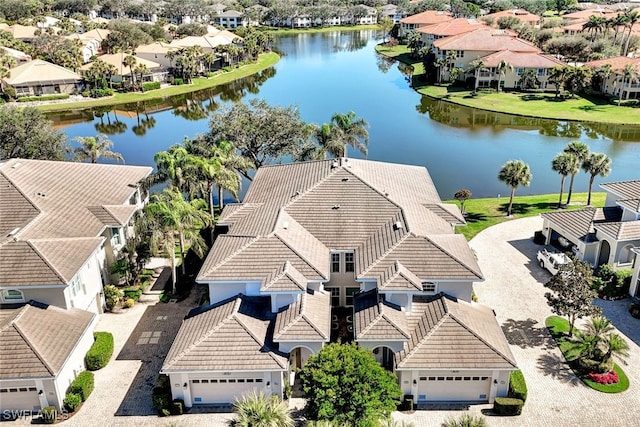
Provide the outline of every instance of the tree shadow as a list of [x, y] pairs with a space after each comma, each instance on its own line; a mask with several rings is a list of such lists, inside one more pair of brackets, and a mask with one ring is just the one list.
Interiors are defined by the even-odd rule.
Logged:
[[488, 218], [485, 214], [479, 213], [474, 213], [466, 212], [465, 215], [465, 219], [467, 223], [474, 223], [482, 221], [484, 221]]
[[560, 356], [550, 353], [546, 353], [539, 356], [537, 360], [537, 368], [542, 371], [544, 376], [549, 376], [553, 379], [569, 385], [577, 386], [583, 383], [573, 372], [564, 359]]
[[[557, 208], [557, 202], [549, 202], [527, 203], [516, 203], [514, 202], [512, 206], [512, 214], [526, 214], [534, 210], [546, 210], [553, 209]], [[508, 200], [506, 203], [501, 203], [497, 210], [506, 214], [508, 207]]]
[[502, 325], [502, 329], [510, 345], [516, 345], [521, 348], [544, 347], [542, 348], [548, 349], [553, 348], [547, 328], [544, 326], [541, 327], [537, 326], [539, 322], [537, 320], [529, 318], [530, 319], [522, 320], [507, 319]]
[[538, 94], [528, 94], [520, 96], [520, 99], [523, 101], [530, 101], [543, 100], [547, 97], [546, 96]]

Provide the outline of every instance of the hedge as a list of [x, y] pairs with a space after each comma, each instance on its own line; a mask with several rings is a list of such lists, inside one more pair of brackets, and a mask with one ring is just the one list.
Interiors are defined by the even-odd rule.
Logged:
[[509, 397], [511, 397], [522, 400], [524, 405], [526, 401], [528, 392], [524, 376], [520, 370], [516, 370], [511, 372], [510, 378]]
[[82, 402], [82, 399], [80, 395], [73, 393], [67, 393], [64, 399], [63, 404], [64, 402], [64, 407], [70, 412], [75, 412]]
[[46, 101], [51, 100], [53, 100], [68, 99], [70, 95], [68, 94], [54, 94], [50, 95], [30, 96], [19, 97], [16, 102]]
[[143, 84], [142, 87], [144, 92], [151, 90], [160, 89], [161, 86], [160, 82], [149, 82]]
[[176, 85], [180, 85], [184, 84], [184, 80], [181, 78], [176, 78], [173, 80], [173, 84]]
[[510, 398], [496, 397], [494, 403], [493, 409], [496, 414], [501, 415], [521, 415], [522, 409], [524, 402], [520, 399]]
[[87, 399], [92, 392], [94, 388], [94, 376], [92, 372], [88, 371], [82, 371], [71, 384], [68, 391], [70, 393], [74, 393], [80, 395], [83, 402]]
[[88, 370], [93, 371], [99, 370], [107, 365], [114, 351], [114, 340], [113, 335], [109, 332], [94, 332], [94, 342], [85, 357], [85, 362]]

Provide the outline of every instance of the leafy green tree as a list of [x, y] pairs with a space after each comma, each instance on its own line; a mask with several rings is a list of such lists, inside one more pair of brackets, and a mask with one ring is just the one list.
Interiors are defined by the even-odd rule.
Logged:
[[592, 304], [597, 292], [591, 288], [591, 284], [593, 273], [593, 267], [587, 262], [581, 261], [572, 257], [568, 263], [559, 266], [559, 270], [544, 286], [551, 291], [544, 293], [552, 312], [561, 316], [567, 316], [570, 324], [569, 336], [572, 336], [575, 323], [576, 320], [586, 316], [596, 315], [600, 313], [600, 309]]
[[111, 151], [114, 142], [102, 134], [99, 134], [95, 137], [76, 137], [75, 141], [81, 145], [74, 149], [75, 160], [82, 161], [89, 159], [93, 163], [97, 163], [99, 158], [108, 158], [124, 162], [123, 156], [119, 153]]
[[343, 146], [343, 157], [347, 157], [347, 147], [350, 146], [358, 150], [365, 155], [367, 154], [367, 147], [369, 140], [369, 135], [367, 130], [368, 122], [362, 118], [357, 117], [355, 112], [351, 111], [347, 113], [334, 113], [331, 119], [331, 123], [333, 126], [334, 139], [342, 142]]
[[406, 34], [407, 46], [411, 52], [411, 56], [415, 58], [419, 57], [418, 53], [423, 46], [422, 38], [420, 33], [416, 31], [410, 31]]
[[567, 200], [566, 204], [569, 205], [571, 200], [572, 193], [575, 175], [577, 174], [582, 165], [584, 161], [589, 155], [589, 147], [585, 144], [580, 141], [572, 141], [565, 147], [563, 151], [574, 156], [577, 160], [578, 170], [572, 170], [571, 173], [570, 183], [569, 187]]
[[526, 69], [520, 77], [519, 82], [520, 89], [527, 90], [535, 89], [539, 88], [540, 84], [536, 71], [532, 69]]
[[327, 420], [350, 425], [375, 425], [381, 419], [389, 419], [390, 415], [396, 408], [402, 395], [394, 374], [384, 369], [376, 360], [370, 350], [360, 348], [354, 343], [346, 344], [332, 343], [323, 347], [317, 355], [310, 356], [300, 374], [301, 387], [307, 402], [305, 410], [309, 418], [316, 420]]
[[511, 189], [509, 205], [507, 211], [507, 216], [511, 216], [513, 197], [518, 186], [529, 186], [532, 178], [532, 175], [530, 171], [529, 165], [520, 160], [510, 160], [503, 165], [498, 174], [498, 179], [508, 185]]
[[287, 403], [283, 402], [275, 396], [267, 396], [263, 393], [258, 393], [254, 391], [243, 396], [234, 403], [234, 411], [237, 415], [234, 419], [229, 421], [229, 426], [234, 427], [294, 427], [295, 423], [293, 419]]
[[555, 98], [559, 97], [560, 92], [565, 85], [568, 77], [569, 68], [565, 66], [561, 66], [553, 68], [549, 75], [549, 83], [553, 84], [555, 89]]
[[466, 189], [460, 189], [454, 194], [454, 198], [460, 202], [460, 208], [462, 213], [464, 213], [464, 205], [466, 201], [472, 197], [472, 193], [470, 190]]
[[568, 90], [572, 97], [576, 93], [581, 91], [587, 86], [591, 76], [591, 73], [589, 69], [585, 67], [569, 67], [567, 75], [565, 82], [565, 88]]
[[605, 153], [592, 153], [582, 162], [582, 168], [586, 173], [590, 174], [588, 193], [587, 205], [590, 205], [592, 190], [592, 186], [596, 176], [598, 175], [605, 177], [609, 175], [611, 171], [611, 160]]
[[383, 38], [383, 44], [387, 43], [386, 42], [386, 37], [389, 32], [393, 28], [394, 24], [391, 18], [387, 16], [383, 16], [378, 22], [378, 25], [382, 32]]
[[578, 160], [575, 156], [567, 152], [563, 152], [556, 155], [552, 161], [552, 170], [556, 172], [561, 175], [561, 185], [559, 198], [558, 203], [558, 210], [562, 204], [562, 199], [566, 177], [570, 174], [576, 174], [579, 170], [580, 165]]
[[0, 108], [0, 160], [19, 157], [29, 159], [52, 160], [64, 160], [70, 151], [65, 134], [52, 128], [51, 122], [36, 107], [26, 107], [20, 108], [3, 104]]
[[[249, 161], [257, 168], [278, 160], [287, 155], [295, 155], [304, 144], [310, 134], [310, 126], [301, 120], [298, 108], [290, 107], [270, 106], [265, 100], [253, 99], [246, 103], [238, 103], [224, 107], [212, 115], [210, 122], [210, 129], [203, 137], [207, 144], [212, 147], [223, 141], [229, 142], [239, 151], [240, 155]], [[246, 178], [251, 179], [247, 171], [240, 171]]]

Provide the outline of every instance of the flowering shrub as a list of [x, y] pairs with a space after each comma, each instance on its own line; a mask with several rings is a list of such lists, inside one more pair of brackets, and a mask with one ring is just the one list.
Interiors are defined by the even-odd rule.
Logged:
[[600, 384], [615, 384], [620, 381], [619, 377], [616, 372], [612, 370], [611, 372], [601, 374], [597, 373], [589, 373], [588, 375], [589, 379], [596, 382]]

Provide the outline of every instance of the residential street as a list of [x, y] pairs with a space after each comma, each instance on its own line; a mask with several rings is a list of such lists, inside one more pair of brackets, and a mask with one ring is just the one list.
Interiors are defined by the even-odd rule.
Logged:
[[[471, 246], [476, 252], [487, 281], [475, 286], [480, 301], [493, 308], [512, 346], [512, 350], [527, 380], [529, 397], [522, 416], [516, 417], [487, 417], [490, 426], [628, 426], [637, 424], [640, 398], [640, 321], [631, 318], [626, 309], [630, 300], [615, 302], [597, 301], [614, 324], [628, 335], [631, 355], [624, 369], [630, 379], [630, 389], [620, 394], [609, 395], [592, 390], [582, 384], [562, 362], [561, 355], [544, 327], [544, 320], [551, 313], [546, 303], [543, 284], [550, 276], [535, 262], [535, 254], [539, 247], [532, 242], [533, 232], [541, 227], [542, 219], [535, 217], [511, 221], [487, 229], [471, 241]], [[198, 299], [198, 291], [190, 298], [180, 303], [158, 304], [156, 296], [145, 296], [145, 301], [126, 311], [103, 315], [96, 330], [112, 331], [115, 338], [115, 354], [108, 366], [96, 373], [96, 389], [79, 412], [62, 425], [68, 426], [100, 425], [105, 426], [199, 426], [224, 426], [232, 414], [215, 414], [193, 413], [179, 417], [159, 418], [153, 412], [150, 395], [158, 370], [184, 316]], [[412, 414], [394, 413], [394, 419], [414, 422], [416, 426], [439, 426], [446, 417], [461, 415], [460, 411], [417, 411]], [[470, 408], [471, 413], [486, 413], [491, 405], [477, 405]]]

